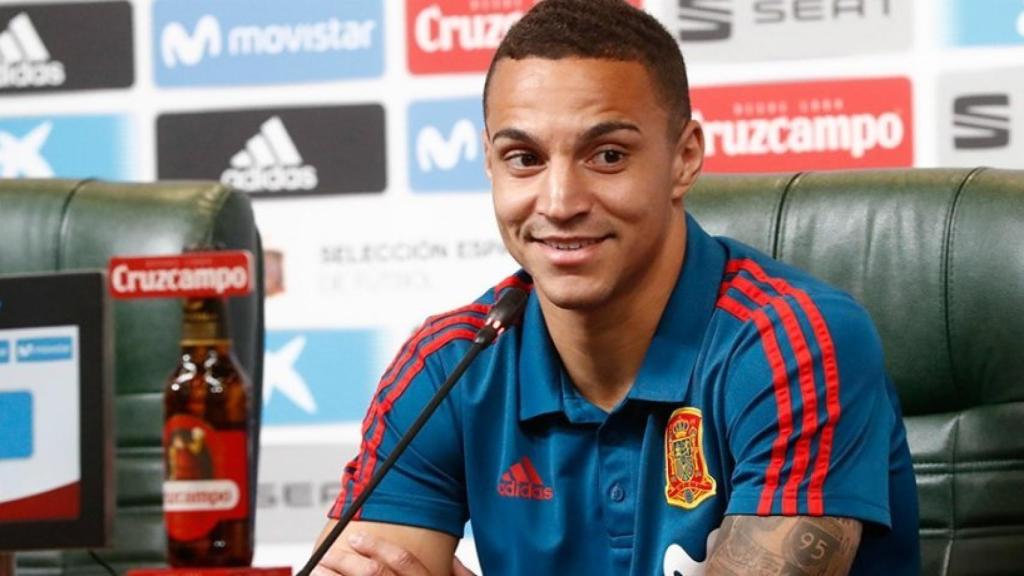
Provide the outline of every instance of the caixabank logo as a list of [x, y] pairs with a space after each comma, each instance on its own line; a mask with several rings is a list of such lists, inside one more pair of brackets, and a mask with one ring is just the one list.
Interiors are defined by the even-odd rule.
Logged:
[[1009, 168], [1020, 168], [1024, 152], [1024, 144], [1020, 136], [1024, 127], [1024, 68], [1015, 68], [979, 70], [949, 73], [939, 78], [938, 156], [941, 165], [954, 166], [988, 165]]
[[156, 83], [163, 86], [269, 84], [374, 77], [383, 74], [383, 39], [384, 29], [382, 0], [298, 0], [260, 3], [257, 10], [248, 0], [156, 0], [153, 9], [153, 49]]
[[257, 196], [291, 196], [316, 194], [371, 193], [383, 191], [386, 185], [384, 109], [379, 105], [354, 105], [346, 106], [247, 110], [160, 115], [157, 120], [158, 178], [199, 178], [216, 179], [235, 188]]
[[[409, 70], [414, 74], [429, 74], [481, 72], [486, 70], [496, 49], [508, 31], [538, 0], [406, 0], [406, 37]], [[642, 0], [628, 0], [633, 6], [642, 7]]]
[[420, 192], [439, 192], [488, 191], [489, 186], [484, 167], [484, 152], [481, 137], [483, 129], [482, 107], [479, 97], [461, 99], [413, 102], [410, 106], [408, 116], [409, 166], [411, 189]]
[[949, 44], [965, 46], [1003, 45], [1024, 45], [1024, 0], [946, 0], [944, 13], [946, 37]]
[[700, 88], [691, 91], [695, 118], [703, 124], [705, 141], [705, 170], [709, 172], [768, 172], [809, 170], [896, 167], [910, 167], [913, 162], [912, 105], [911, 84], [907, 78], [885, 78], [747, 85]]
[[380, 346], [377, 332], [367, 329], [312, 329], [308, 330], [267, 330], [263, 399], [265, 406], [263, 421], [266, 426], [284, 425], [331, 424], [361, 421], [385, 363], [377, 360]]
[[99, 2], [95, 3], [7, 5], [0, 7], [0, 94], [36, 91], [71, 90], [127, 87], [134, 82], [132, 11], [129, 2]]
[[697, 61], [741, 61], [836, 56], [860, 53], [908, 50], [912, 44], [913, 20], [913, 2], [904, 0], [676, 0], [669, 25], [674, 31], [687, 56]]
[[136, 178], [135, 137], [131, 122], [124, 116], [56, 116], [48, 117], [0, 118], [0, 178], [99, 178], [117, 180]]

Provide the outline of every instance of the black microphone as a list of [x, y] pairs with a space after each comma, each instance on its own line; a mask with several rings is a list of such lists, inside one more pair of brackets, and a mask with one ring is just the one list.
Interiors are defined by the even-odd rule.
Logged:
[[368, 482], [365, 488], [345, 512], [302, 569], [297, 576], [308, 576], [320, 561], [376, 488], [386, 474], [395, 463], [430, 417], [445, 398], [468, 367], [481, 351], [491, 344], [506, 328], [519, 320], [528, 298], [527, 291], [516, 286], [510, 286], [502, 292], [486, 317], [484, 323], [475, 336], [471, 347], [443, 384], [437, 391]]

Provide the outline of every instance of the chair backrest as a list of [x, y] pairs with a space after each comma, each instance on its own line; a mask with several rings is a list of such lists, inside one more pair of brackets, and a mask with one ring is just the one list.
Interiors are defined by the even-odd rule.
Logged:
[[923, 573], [939, 575], [1024, 574], [1024, 171], [919, 169], [909, 170], [703, 177], [686, 199], [687, 208], [710, 233], [737, 238], [851, 293], [869, 310], [882, 337], [888, 368], [900, 393], [919, 492]]
[[[251, 250], [256, 264], [256, 294], [229, 300], [229, 318], [235, 353], [254, 384], [255, 431], [258, 435], [263, 352], [263, 280], [260, 242], [248, 197], [214, 182], [170, 182], [134, 184], [62, 180], [0, 180], [0, 274], [106, 268], [111, 255], [175, 254], [196, 246]], [[113, 550], [96, 552], [116, 569], [166, 565], [166, 540], [162, 512], [163, 457], [161, 448], [163, 415], [162, 390], [178, 356], [182, 322], [181, 301], [174, 299], [119, 301], [114, 302], [116, 471], [117, 491]], [[35, 576], [95, 574], [104, 572], [85, 552], [18, 553], [17, 573]], [[256, 479], [256, 460], [254, 456], [249, 477]], [[250, 499], [252, 510], [256, 481], [252, 481]], [[255, 456], [259, 438], [252, 439]]]

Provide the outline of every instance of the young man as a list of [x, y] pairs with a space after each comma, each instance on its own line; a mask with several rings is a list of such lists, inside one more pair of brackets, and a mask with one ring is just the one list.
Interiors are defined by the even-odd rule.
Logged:
[[361, 453], [346, 469], [333, 519], [361, 492], [374, 471], [462, 355], [497, 295], [511, 283], [531, 289], [524, 317], [475, 362], [316, 571], [320, 574], [447, 574], [466, 520], [472, 518], [477, 549], [486, 574], [916, 574], [919, 569], [915, 486], [896, 395], [884, 372], [880, 343], [866, 314], [850, 297], [732, 240], [711, 238], [684, 212], [684, 198], [702, 168], [703, 138], [700, 126], [691, 120], [683, 60], [673, 39], [654, 19], [618, 0], [544, 0], [513, 27], [496, 53], [485, 87], [485, 146], [497, 220], [505, 245], [524, 270], [467, 307], [432, 318], [403, 348], [381, 382], [365, 421]]

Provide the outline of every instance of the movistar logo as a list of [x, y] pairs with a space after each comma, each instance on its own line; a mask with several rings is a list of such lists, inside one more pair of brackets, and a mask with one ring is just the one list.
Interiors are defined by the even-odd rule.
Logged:
[[315, 189], [319, 182], [316, 168], [305, 163], [280, 117], [273, 116], [261, 125], [260, 132], [248, 139], [244, 149], [235, 154], [230, 161], [231, 166], [222, 173], [221, 182], [247, 192], [270, 192], [302, 190], [306, 191]]
[[224, 31], [221, 23], [216, 16], [207, 14], [200, 17], [191, 31], [181, 22], [169, 22], [161, 31], [161, 54], [163, 63], [167, 68], [197, 66], [207, 59], [220, 57], [271, 56], [284, 54], [342, 52], [372, 48], [373, 33], [377, 25], [375, 20], [342, 20], [335, 17], [309, 23], [233, 26]]
[[62, 86], [66, 80], [64, 64], [51, 58], [51, 54], [45, 45], [28, 15], [23, 12], [13, 17], [5, 30], [0, 31], [0, 88], [32, 88]]
[[438, 128], [432, 125], [425, 126], [417, 135], [416, 150], [417, 165], [422, 172], [430, 172], [436, 169], [446, 171], [455, 168], [462, 160], [475, 161], [479, 155], [479, 137], [473, 122], [467, 119], [460, 119], [453, 126], [448, 136], [444, 136]]
[[170, 69], [180, 64], [184, 66], [194, 66], [200, 63], [206, 56], [220, 56], [222, 49], [222, 41], [219, 21], [213, 15], [204, 15], [197, 22], [191, 35], [183, 25], [177, 22], [171, 22], [163, 30], [161, 36], [161, 52], [164, 65]]

